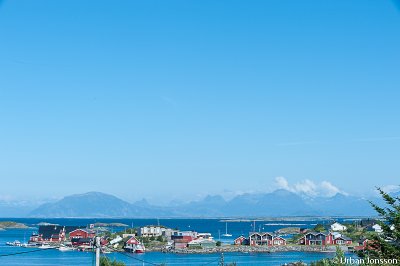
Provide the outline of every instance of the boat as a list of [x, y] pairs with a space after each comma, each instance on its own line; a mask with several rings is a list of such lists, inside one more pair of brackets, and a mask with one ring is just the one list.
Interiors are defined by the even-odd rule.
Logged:
[[12, 242], [6, 242], [6, 245], [11, 246], [15, 246], [20, 247], [22, 245], [20, 241], [16, 240]]
[[27, 248], [38, 247], [39, 246], [38, 243], [24, 243], [20, 246]]
[[57, 249], [60, 251], [70, 251], [74, 250], [74, 248], [63, 245], [62, 245]]
[[43, 244], [37, 247], [40, 249], [49, 249], [53, 247], [48, 244]]
[[227, 221], [226, 223], [226, 230], [225, 234], [222, 234], [223, 237], [230, 237], [233, 235], [228, 233], [227, 225]]
[[145, 251], [145, 246], [141, 244], [137, 244], [139, 245], [136, 245], [136, 247], [134, 251], [136, 253], [144, 253]]

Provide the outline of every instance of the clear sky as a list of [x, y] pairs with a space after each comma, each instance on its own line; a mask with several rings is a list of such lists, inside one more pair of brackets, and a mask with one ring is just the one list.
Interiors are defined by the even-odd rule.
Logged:
[[5, 197], [54, 197], [90, 191], [111, 193], [131, 201], [145, 197], [155, 201], [193, 198], [208, 194], [231, 194], [247, 191], [268, 191], [287, 185], [300, 188], [310, 182], [321, 187], [329, 183], [350, 194], [367, 194], [377, 185], [382, 186], [400, 184], [400, 4], [389, 0], [349, 0], [191, 1], [158, 1], [6, 0], [0, 3], [0, 196]]

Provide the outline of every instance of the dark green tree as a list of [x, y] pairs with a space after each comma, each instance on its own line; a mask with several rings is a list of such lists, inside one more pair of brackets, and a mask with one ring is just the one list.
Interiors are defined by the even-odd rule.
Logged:
[[383, 231], [381, 234], [373, 235], [371, 241], [369, 241], [366, 251], [360, 254], [361, 256], [368, 257], [374, 259], [397, 259], [400, 266], [400, 197], [394, 197], [385, 192], [381, 189], [377, 188], [382, 197], [384, 201], [386, 206], [381, 207], [374, 203], [370, 202], [372, 206], [377, 212], [381, 219], [377, 223], [381, 226]]

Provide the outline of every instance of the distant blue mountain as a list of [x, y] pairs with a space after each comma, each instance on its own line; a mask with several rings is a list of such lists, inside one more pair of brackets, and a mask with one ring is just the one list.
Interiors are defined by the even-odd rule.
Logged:
[[90, 192], [88, 193], [68, 196], [54, 203], [47, 203], [40, 206], [31, 213], [32, 216], [59, 217], [91, 217], [118, 216], [131, 213], [131, 204], [120, 199], [114, 196], [98, 192]]
[[0, 217], [12, 217], [16, 218], [21, 217], [26, 217], [32, 210], [38, 206], [38, 204], [32, 204], [24, 202], [23, 203], [19, 202], [0, 201]]
[[370, 204], [366, 199], [350, 196], [344, 195], [339, 193], [334, 196], [329, 198], [323, 197], [319, 197], [311, 199], [313, 200], [308, 199], [307, 203], [312, 209], [317, 211], [323, 215], [348, 216], [366, 216], [377, 215], [373, 209]]
[[301, 197], [294, 193], [284, 190], [277, 190], [271, 193], [257, 194], [246, 194], [238, 196], [228, 202], [224, 210], [224, 214], [231, 216], [239, 216], [243, 215], [250, 216], [298, 216], [311, 215], [315, 214], [303, 200]]
[[163, 212], [162, 208], [158, 207], [150, 206], [145, 200], [137, 203], [131, 204], [116, 197], [108, 194], [97, 192], [90, 192], [88, 193], [68, 196], [56, 202], [43, 204], [31, 212], [29, 216], [38, 217], [135, 217], [152, 216], [156, 214], [157, 212], [164, 216], [168, 214]]
[[[239, 195], [228, 201], [220, 196], [208, 196], [201, 200], [167, 207], [163, 207], [151, 205], [145, 200], [139, 201], [132, 204], [122, 200], [114, 196], [98, 192], [92, 192], [81, 194], [68, 196], [56, 202], [44, 204], [30, 212], [29, 216], [36, 217], [131, 217], [135, 218], [154, 217], [266, 217], [293, 216], [371, 216], [376, 214], [367, 200], [356, 197], [338, 194], [332, 197], [318, 197], [314, 198], [306, 197], [282, 189], [269, 193], [247, 194]], [[376, 203], [383, 203], [380, 200]]]

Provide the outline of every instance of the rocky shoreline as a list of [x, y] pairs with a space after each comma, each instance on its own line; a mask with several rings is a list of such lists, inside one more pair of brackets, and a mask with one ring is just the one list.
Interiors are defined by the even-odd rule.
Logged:
[[229, 246], [225, 246], [217, 247], [209, 249], [189, 249], [191, 248], [184, 249], [166, 249], [158, 247], [147, 248], [145, 252], [162, 252], [166, 253], [187, 254], [197, 254], [220, 253], [261, 253], [284, 252], [335, 252], [336, 249], [332, 249], [331, 247], [318, 247], [297, 245], [275, 246], [271, 247], [259, 246], [235, 246], [231, 245]]

